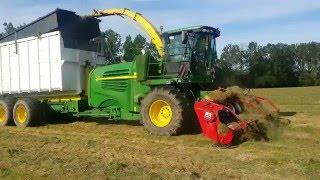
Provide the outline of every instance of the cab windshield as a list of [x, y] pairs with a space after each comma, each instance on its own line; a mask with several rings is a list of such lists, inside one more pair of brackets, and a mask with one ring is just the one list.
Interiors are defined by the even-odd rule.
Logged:
[[202, 59], [210, 62], [214, 61], [217, 56], [216, 53], [216, 38], [213, 34], [200, 32], [202, 33], [195, 33], [191, 32], [193, 33], [188, 33], [186, 39], [188, 40], [185, 42], [183, 42], [181, 33], [169, 36], [169, 38], [167, 44], [167, 50], [171, 61], [181, 61], [200, 60]]

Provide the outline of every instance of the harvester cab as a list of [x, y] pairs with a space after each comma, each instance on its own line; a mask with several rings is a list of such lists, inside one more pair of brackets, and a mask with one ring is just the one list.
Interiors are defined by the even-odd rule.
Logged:
[[214, 79], [214, 64], [217, 57], [216, 46], [216, 38], [220, 36], [220, 31], [216, 28], [211, 27], [207, 26], [196, 26], [192, 27], [184, 28], [181, 29], [168, 31], [163, 33], [162, 36], [164, 40], [165, 48], [165, 54], [164, 61], [167, 63], [165, 67], [166, 70], [177, 71], [179, 78], [186, 79], [190, 82], [198, 83], [203, 85], [213, 83]]

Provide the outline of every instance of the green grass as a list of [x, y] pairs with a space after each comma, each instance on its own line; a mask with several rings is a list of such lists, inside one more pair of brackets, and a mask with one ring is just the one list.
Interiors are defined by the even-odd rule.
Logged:
[[86, 179], [90, 178], [99, 179], [177, 179], [195, 179], [199, 178], [208, 179], [225, 179], [229, 178], [240, 179], [320, 179], [320, 87], [309, 87], [307, 88], [282, 88], [253, 90], [256, 94], [267, 96], [278, 103], [283, 113], [283, 118], [291, 119], [291, 124], [282, 130], [275, 140], [268, 142], [246, 142], [233, 149], [220, 149], [212, 147], [212, 143], [201, 135], [186, 135], [175, 137], [168, 137], [149, 135], [142, 127], [135, 124], [111, 123], [102, 119], [89, 119], [77, 122], [67, 122], [34, 128], [19, 129], [15, 127], [0, 127], [0, 179], [24, 179], [53, 178]]
[[265, 89], [261, 89], [253, 90], [254, 93], [267, 97], [268, 97], [274, 101], [281, 105], [282, 109], [288, 111], [293, 111], [298, 112], [316, 114], [314, 113], [320, 114], [320, 88], [319, 86], [317, 87], [309, 87], [287, 88], [281, 88]]

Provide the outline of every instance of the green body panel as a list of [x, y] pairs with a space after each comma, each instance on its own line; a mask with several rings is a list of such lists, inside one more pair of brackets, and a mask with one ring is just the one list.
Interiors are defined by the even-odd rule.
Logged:
[[104, 113], [117, 110], [119, 113], [117, 118], [125, 120], [135, 120], [139, 119], [140, 107], [140, 102], [147, 93], [149, 92], [150, 88], [148, 85], [144, 85], [138, 81], [138, 75], [136, 65], [136, 61], [132, 61], [134, 62], [129, 62], [99, 67], [93, 70], [90, 75], [89, 84], [88, 102], [89, 106], [100, 110], [90, 115], [102, 113], [103, 115]]

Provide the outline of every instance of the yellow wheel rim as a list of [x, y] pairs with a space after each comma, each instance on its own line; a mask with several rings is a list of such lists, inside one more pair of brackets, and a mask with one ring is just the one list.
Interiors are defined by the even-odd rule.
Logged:
[[0, 122], [4, 122], [6, 119], [6, 114], [7, 116], [6, 111], [6, 110], [4, 106], [2, 105], [0, 105]]
[[16, 120], [20, 123], [22, 123], [26, 122], [28, 113], [26, 108], [23, 104], [19, 104], [16, 109], [15, 116], [16, 116]]
[[149, 116], [153, 124], [158, 127], [164, 127], [168, 125], [171, 122], [172, 118], [172, 109], [171, 107], [166, 101], [162, 100], [157, 100], [152, 103], [149, 109]]

